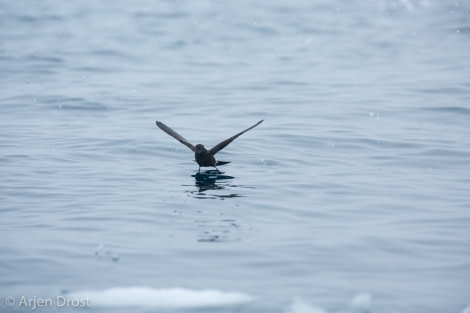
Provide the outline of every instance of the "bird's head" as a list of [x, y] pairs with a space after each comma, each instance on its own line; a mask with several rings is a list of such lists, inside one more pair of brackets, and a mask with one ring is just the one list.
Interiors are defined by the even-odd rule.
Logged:
[[195, 151], [197, 155], [198, 154], [200, 155], [206, 152], [207, 152], [207, 151], [204, 146], [205, 145], [199, 144], [198, 143], [195, 147]]

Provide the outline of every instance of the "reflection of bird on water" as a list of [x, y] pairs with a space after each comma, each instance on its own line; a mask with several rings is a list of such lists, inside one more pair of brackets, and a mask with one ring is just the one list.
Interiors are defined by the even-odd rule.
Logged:
[[241, 197], [241, 195], [237, 193], [223, 194], [219, 194], [215, 193], [211, 194], [206, 194], [207, 191], [221, 191], [230, 186], [232, 186], [228, 180], [234, 179], [235, 177], [221, 174], [215, 170], [210, 170], [203, 173], [199, 172], [191, 176], [195, 178], [196, 182], [195, 183], [198, 188], [196, 198], [206, 199], [209, 198], [221, 198], [219, 199], [230, 198]]
[[215, 167], [220, 174], [220, 172], [216, 166], [217, 165], [223, 165], [231, 162], [216, 161], [214, 155], [225, 147], [229, 144], [235, 139], [244, 133], [259, 125], [264, 120], [260, 120], [259, 122], [243, 131], [219, 143], [209, 150], [206, 149], [202, 144], [198, 144], [194, 146], [183, 137], [166, 125], [160, 121], [156, 121], [156, 125], [165, 132], [179, 141], [185, 145], [192, 150], [195, 154], [195, 159], [199, 166], [199, 172], [201, 167]]
[[207, 171], [203, 173], [198, 172], [194, 175], [190, 175], [195, 178], [196, 187], [197, 185], [199, 188], [199, 192], [203, 192], [209, 190], [218, 190], [225, 189], [226, 186], [228, 186], [227, 180], [234, 179], [233, 176], [222, 175], [218, 175], [218, 171], [217, 173], [214, 169], [213, 171]]

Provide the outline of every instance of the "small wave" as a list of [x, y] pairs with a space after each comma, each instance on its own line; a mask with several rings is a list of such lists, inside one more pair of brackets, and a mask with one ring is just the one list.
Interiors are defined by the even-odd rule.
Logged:
[[444, 106], [440, 107], [434, 107], [424, 108], [425, 110], [439, 112], [450, 113], [454, 113], [468, 115], [470, 114], [470, 109], [465, 107], [457, 106]]
[[[371, 302], [371, 296], [367, 293], [360, 293], [355, 296], [350, 302], [349, 307], [343, 312], [352, 313], [365, 313], [370, 312]], [[293, 302], [289, 308], [285, 313], [328, 313], [328, 311], [320, 307], [312, 305], [306, 302], [300, 298], [294, 298]]]
[[98, 111], [104, 111], [109, 110], [109, 107], [101, 103], [97, 102], [90, 101], [84, 98], [78, 97], [59, 97], [53, 98], [48, 99], [48, 103], [53, 103], [56, 107], [63, 110]]
[[469, 305], [461, 312], [464, 313], [470, 313], [470, 305]]
[[243, 293], [235, 292], [225, 292], [217, 290], [194, 290], [182, 288], [156, 289], [148, 287], [117, 287], [99, 291], [79, 291], [66, 294], [69, 299], [89, 299], [92, 306], [107, 307], [137, 307], [170, 308], [177, 309], [184, 308], [202, 308], [228, 306], [243, 304], [252, 301], [253, 297]]
[[299, 298], [294, 298], [294, 299], [290, 307], [286, 312], [287, 313], [326, 313], [328, 312], [321, 308], [316, 306], [312, 306], [311, 304], [307, 303], [301, 299]]

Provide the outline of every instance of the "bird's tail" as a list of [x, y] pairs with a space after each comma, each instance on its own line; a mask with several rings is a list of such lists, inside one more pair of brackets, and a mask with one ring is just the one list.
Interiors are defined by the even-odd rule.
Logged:
[[219, 159], [216, 163], [217, 166], [222, 165], [224, 165], [232, 162], [228, 161], [219, 161]]

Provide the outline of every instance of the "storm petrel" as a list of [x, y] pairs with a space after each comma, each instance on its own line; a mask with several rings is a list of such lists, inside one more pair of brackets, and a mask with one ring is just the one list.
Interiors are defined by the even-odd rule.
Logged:
[[193, 145], [189, 142], [183, 137], [166, 125], [160, 121], [156, 121], [156, 125], [162, 130], [180, 142], [185, 145], [195, 153], [195, 159], [199, 166], [199, 173], [201, 167], [215, 167], [218, 172], [221, 173], [215, 165], [221, 165], [226, 164], [231, 162], [216, 161], [214, 155], [218, 152], [224, 148], [229, 144], [235, 139], [244, 133], [259, 125], [264, 120], [261, 120], [254, 125], [219, 143], [213, 147], [209, 151], [201, 144]]

